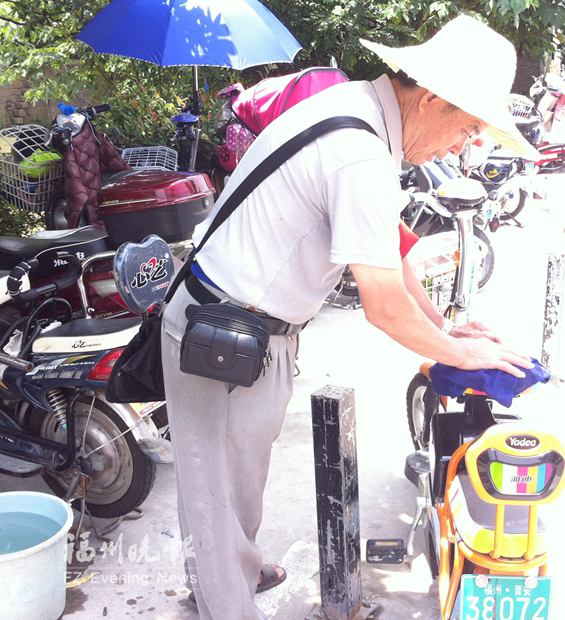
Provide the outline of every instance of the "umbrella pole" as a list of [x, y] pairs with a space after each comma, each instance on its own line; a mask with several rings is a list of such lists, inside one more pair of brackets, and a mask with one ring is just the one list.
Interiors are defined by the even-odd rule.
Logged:
[[193, 87], [192, 102], [192, 107], [191, 112], [199, 118], [194, 129], [194, 133], [195, 137], [191, 145], [190, 159], [189, 164], [189, 171], [194, 173], [196, 165], [196, 158], [201, 130], [200, 123], [200, 112], [201, 114], [200, 103], [198, 93], [198, 66], [192, 66]]

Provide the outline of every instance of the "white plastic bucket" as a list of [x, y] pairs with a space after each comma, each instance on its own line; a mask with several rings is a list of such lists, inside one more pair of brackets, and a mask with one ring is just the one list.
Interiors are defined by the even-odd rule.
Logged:
[[63, 613], [66, 599], [66, 580], [67, 534], [73, 522], [73, 513], [69, 505], [59, 498], [45, 493], [21, 491], [0, 493], [0, 620], [56, 620]]

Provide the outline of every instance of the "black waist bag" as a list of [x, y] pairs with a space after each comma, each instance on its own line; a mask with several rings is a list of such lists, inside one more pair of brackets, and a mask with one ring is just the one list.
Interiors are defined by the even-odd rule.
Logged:
[[214, 303], [201, 306], [189, 305], [185, 311], [188, 322], [181, 344], [180, 368], [183, 372], [244, 387], [251, 387], [270, 360], [269, 330], [265, 320], [242, 308], [224, 303]]

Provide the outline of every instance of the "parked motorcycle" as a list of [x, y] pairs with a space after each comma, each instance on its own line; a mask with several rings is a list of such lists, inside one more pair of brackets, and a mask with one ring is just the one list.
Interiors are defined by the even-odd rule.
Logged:
[[[9, 273], [16, 265], [23, 261], [37, 260], [37, 266], [29, 275], [24, 284], [25, 288], [31, 287], [40, 291], [39, 302], [51, 296], [49, 285], [64, 273], [67, 263], [58, 256], [62, 253], [70, 253], [81, 262], [81, 270], [75, 281], [57, 293], [69, 303], [73, 318], [99, 318], [130, 315], [130, 311], [119, 293], [113, 271], [113, 260], [118, 244], [112, 243], [109, 234], [104, 228], [91, 225], [76, 229], [56, 231], [43, 231], [26, 238], [7, 236], [0, 236], [0, 329], [11, 323], [17, 316], [25, 316], [29, 311], [29, 304], [16, 304], [7, 293], [7, 281]], [[191, 241], [170, 242], [170, 248], [174, 255], [180, 258], [186, 254], [191, 246]], [[62, 306], [50, 308], [53, 313], [61, 312]], [[148, 227], [146, 234], [150, 233], [153, 227]]]
[[[76, 108], [72, 106], [61, 106], [61, 111], [51, 127], [47, 145], [58, 150], [63, 155], [64, 190], [55, 194], [46, 208], [45, 217], [48, 229], [61, 229], [92, 223], [106, 226], [112, 243], [116, 245], [123, 240], [142, 239], [147, 232], [148, 218], [152, 219], [153, 232], [167, 240], [177, 241], [190, 239], [193, 227], [185, 228], [186, 221], [194, 222], [194, 218], [204, 219], [211, 205], [212, 183], [205, 173], [177, 172], [161, 168], [152, 161], [147, 167], [133, 168], [127, 163], [104, 135], [96, 131], [93, 122], [97, 115], [110, 109], [106, 104], [89, 108]], [[164, 147], [146, 147], [160, 150]]]
[[[46, 231], [25, 238], [0, 236], [0, 286], [10, 270], [22, 261], [38, 260], [38, 266], [30, 275], [30, 285], [35, 288], [46, 286], [64, 270], [65, 265], [57, 256], [57, 252], [70, 252], [82, 261], [82, 271], [76, 282], [60, 294], [71, 304], [73, 318], [115, 316], [129, 312], [116, 289], [112, 263], [115, 251], [124, 242], [139, 241], [151, 233], [157, 234], [169, 243], [174, 254], [180, 257], [187, 252], [195, 225], [204, 219], [212, 206], [214, 189], [208, 175], [200, 173], [185, 173], [151, 169], [126, 170], [110, 175], [100, 189], [90, 193], [90, 198], [85, 198], [86, 194], [81, 194], [83, 203], [82, 213], [91, 212], [91, 200], [96, 206], [95, 213], [97, 224], [74, 229]], [[89, 147], [96, 150], [99, 136], [94, 130], [89, 119], [94, 117], [100, 107], [58, 115], [52, 131], [53, 141], [65, 144], [64, 164], [74, 169], [70, 191], [81, 171], [74, 164], [81, 161], [80, 153], [86, 152]], [[66, 192], [54, 197], [48, 208], [47, 217], [57, 226], [66, 226], [67, 200], [70, 194]], [[26, 308], [15, 308], [13, 303], [4, 296], [5, 289], [0, 291], [0, 324], [5, 323], [18, 312], [26, 312]], [[36, 133], [27, 136], [26, 147], [30, 152], [36, 152], [43, 144], [44, 135]], [[24, 126], [18, 131], [20, 146], [26, 135]]]
[[565, 111], [565, 87], [562, 77], [550, 74], [535, 77], [529, 92], [530, 98], [521, 95], [511, 94], [510, 101], [510, 109], [517, 122], [517, 126], [524, 136], [540, 152], [540, 159], [534, 163], [535, 171], [541, 174], [550, 174], [563, 172], [565, 168], [565, 142], [553, 142], [548, 139], [556, 121], [556, 126], [563, 122]]
[[[455, 246], [457, 246], [456, 220], [452, 211], [444, 207], [437, 199], [437, 193], [442, 184], [451, 179], [463, 178], [462, 173], [452, 161], [437, 159], [431, 162], [415, 166], [403, 172], [401, 179], [401, 187], [412, 194], [412, 200], [401, 214], [403, 221], [420, 237], [449, 232], [453, 233]], [[495, 259], [492, 243], [485, 232], [485, 228], [495, 231], [498, 227], [499, 203], [493, 194], [477, 212], [474, 219], [473, 234], [480, 258], [479, 277], [479, 288], [484, 287], [491, 277], [494, 269]]]
[[[137, 332], [140, 324], [139, 317], [104, 319], [72, 319], [70, 304], [57, 294], [78, 278], [82, 270], [81, 262], [73, 254], [61, 253], [57, 257], [66, 264], [64, 273], [48, 285], [24, 291], [23, 282], [40, 264], [36, 259], [20, 263], [12, 269], [7, 281], [9, 293], [16, 304], [34, 304], [33, 310], [27, 315], [16, 319], [0, 336], [0, 472], [17, 476], [42, 475], [49, 486], [60, 496], [70, 500], [84, 498], [91, 515], [101, 517], [119, 517], [138, 507], [148, 496], [155, 480], [155, 447], [159, 442], [159, 432], [150, 417], [164, 407], [164, 403], [141, 403], [115, 404], [107, 401], [105, 391], [112, 368], [125, 346]], [[133, 257], [141, 274], [150, 284], [144, 291], [147, 307], [161, 300], [173, 271], [172, 256], [167, 245], [159, 239], [163, 247], [148, 246], [147, 241], [141, 244], [154, 258], [153, 263], [161, 268], [159, 273], [148, 273], [146, 254]], [[117, 274], [118, 282], [130, 288], [132, 283], [124, 281], [125, 262]], [[65, 313], [51, 311], [54, 305], [60, 305]], [[53, 294], [39, 303], [39, 298], [47, 293]], [[63, 320], [53, 320], [54, 313]]]
[[[533, 178], [536, 173], [535, 163], [527, 161], [498, 149], [484, 149], [483, 145], [478, 146], [473, 142], [469, 142], [461, 156], [461, 164], [466, 177], [480, 181], [493, 200], [498, 202], [498, 214], [500, 221], [505, 222], [515, 220], [525, 207], [528, 197], [537, 194], [533, 188]], [[478, 154], [473, 152], [479, 150]]]

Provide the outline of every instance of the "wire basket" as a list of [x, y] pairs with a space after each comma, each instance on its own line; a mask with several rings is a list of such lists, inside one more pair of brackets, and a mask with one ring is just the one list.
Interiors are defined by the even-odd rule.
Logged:
[[458, 262], [458, 235], [456, 231], [448, 231], [421, 238], [410, 252], [411, 261], [426, 293], [438, 311], [443, 315], [451, 303]]
[[535, 106], [534, 102], [526, 96], [512, 93], [509, 96], [509, 109], [513, 117], [525, 119], [529, 119]]
[[122, 149], [122, 158], [131, 166], [135, 168], [143, 167], [151, 169], [176, 171], [178, 167], [177, 163], [178, 157], [177, 151], [171, 148], [162, 146], [150, 146], [146, 147], [135, 147]]
[[42, 212], [59, 189], [63, 178], [63, 165], [61, 160], [39, 161], [30, 160], [31, 156], [38, 151], [45, 151], [45, 144], [48, 137], [48, 129], [39, 125], [29, 124], [0, 129], [0, 192], [4, 198], [17, 207], [30, 212]]
[[422, 282], [424, 288], [428, 296], [440, 314], [444, 314], [449, 306], [451, 302], [455, 278], [456, 270], [454, 265], [453, 269], [447, 272], [433, 276], [427, 276]]

